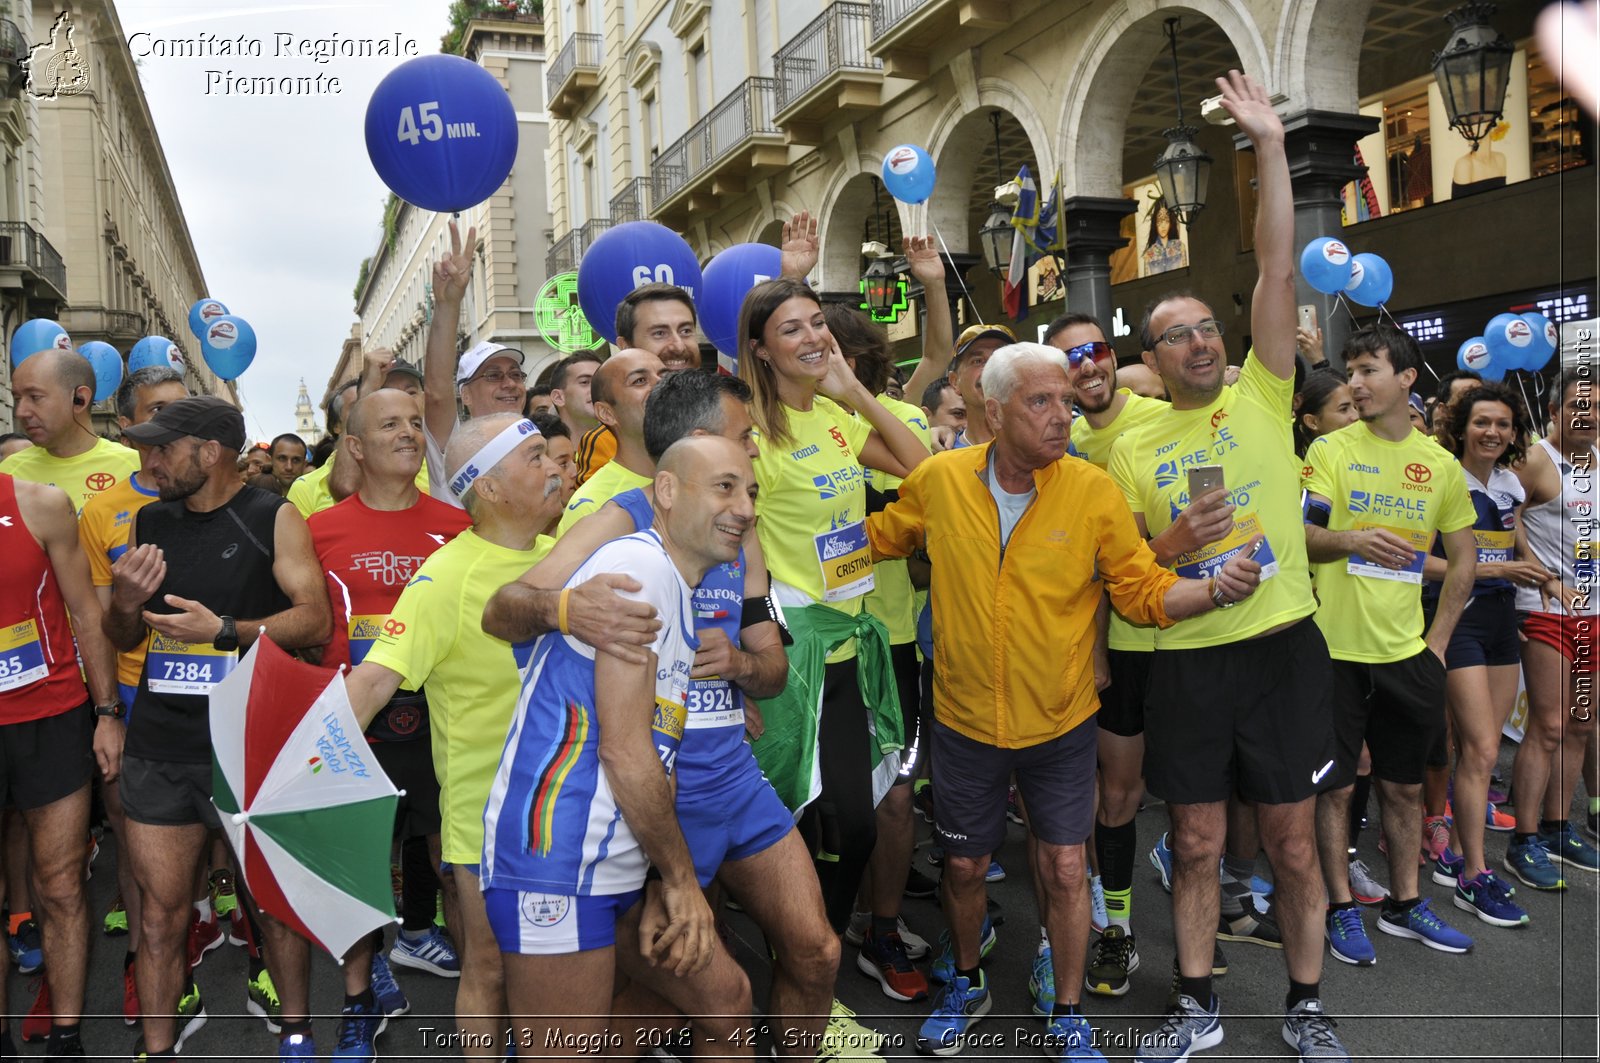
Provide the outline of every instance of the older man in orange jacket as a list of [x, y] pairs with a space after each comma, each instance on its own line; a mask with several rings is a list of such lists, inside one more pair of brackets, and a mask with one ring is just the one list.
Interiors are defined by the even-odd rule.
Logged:
[[948, 983], [919, 1037], [918, 1049], [940, 1055], [958, 1051], [968, 1028], [989, 1010], [989, 988], [979, 964], [980, 939], [987, 936], [984, 875], [1004, 835], [1006, 792], [1013, 773], [1027, 809], [1047, 911], [1039, 913], [1050, 938], [1054, 995], [1035, 981], [1035, 1011], [1047, 1018], [1046, 1054], [1095, 1059], [1094, 1034], [1079, 1008], [1089, 921], [1084, 844], [1092, 828], [1098, 698], [1092, 668], [1095, 610], [1104, 588], [1118, 611], [1134, 622], [1165, 625], [1241, 600], [1255, 591], [1261, 568], [1244, 552], [1206, 580], [1183, 579], [1157, 563], [1112, 479], [1093, 465], [1066, 456], [1073, 395], [1061, 350], [1020, 342], [995, 352], [983, 371], [984, 411], [995, 434], [992, 444], [940, 453], [919, 466], [901, 485], [898, 500], [868, 520], [869, 538], [880, 557], [902, 557], [924, 548], [932, 565], [931, 597], [935, 635], [933, 755], [936, 829], [946, 854], [942, 896], [953, 944], [933, 967], [932, 978]]

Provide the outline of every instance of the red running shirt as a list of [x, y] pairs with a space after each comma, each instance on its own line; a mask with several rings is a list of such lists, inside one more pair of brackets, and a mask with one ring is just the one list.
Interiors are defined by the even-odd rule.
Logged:
[[20, 513], [13, 476], [0, 473], [0, 726], [52, 717], [83, 706], [89, 698], [79, 668], [74, 640], [66, 609], [49, 558], [26, 525]]

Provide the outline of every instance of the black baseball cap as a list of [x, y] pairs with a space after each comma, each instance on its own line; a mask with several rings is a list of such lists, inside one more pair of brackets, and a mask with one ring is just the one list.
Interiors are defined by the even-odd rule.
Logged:
[[244, 445], [246, 434], [242, 413], [227, 401], [215, 396], [198, 396], [184, 399], [163, 407], [150, 421], [125, 428], [124, 437], [142, 445], [150, 446], [161, 445], [186, 437], [217, 441], [230, 451], [237, 453]]

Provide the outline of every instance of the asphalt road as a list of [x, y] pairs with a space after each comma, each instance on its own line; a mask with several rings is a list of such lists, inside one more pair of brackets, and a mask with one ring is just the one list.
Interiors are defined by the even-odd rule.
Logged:
[[[1449, 891], [1424, 879], [1423, 891], [1448, 921], [1476, 939], [1470, 954], [1451, 956], [1375, 932], [1370, 909], [1366, 920], [1380, 959], [1374, 968], [1357, 968], [1326, 959], [1322, 997], [1354, 1057], [1377, 1060], [1595, 1060], [1597, 1056], [1597, 876], [1569, 871], [1567, 892], [1551, 895], [1520, 887], [1516, 896], [1532, 916], [1529, 927], [1513, 929], [1492, 928], [1450, 905]], [[968, 1057], [1037, 1057], [1030, 1043], [1041, 1027], [1029, 1012], [1027, 981], [1037, 936], [1020, 827], [1012, 825], [999, 858], [1010, 875], [989, 889], [1005, 910], [997, 947], [986, 962], [995, 1009], [977, 1028], [995, 1043], [966, 1051]], [[1155, 1025], [1167, 999], [1173, 955], [1169, 901], [1149, 863], [1141, 856], [1135, 878], [1133, 923], [1142, 964], [1129, 993], [1121, 998], [1086, 997], [1085, 1006], [1110, 1058], [1128, 1058], [1138, 1033]], [[1229, 973], [1216, 981], [1226, 1041], [1196, 1059], [1293, 1059], [1280, 1034], [1286, 977], [1280, 952], [1253, 945], [1228, 943]], [[246, 968], [243, 951], [227, 945], [207, 956], [197, 974], [210, 1020], [187, 1044], [184, 1059], [275, 1058], [276, 1042], [259, 1020], [244, 1014]], [[121, 940], [101, 937], [97, 923], [115, 895], [115, 844], [107, 840], [89, 883], [96, 928], [93, 938], [84, 1039], [88, 1052], [109, 1059], [129, 1059], [137, 1033], [121, 1023]], [[377, 1042], [380, 1058], [426, 1060], [455, 1055], [424, 1032], [449, 1030], [455, 982], [397, 968], [397, 976], [412, 1001], [412, 1014], [393, 1021]], [[855, 967], [856, 949], [845, 947], [837, 993], [869, 1025], [890, 1037], [886, 1056], [913, 1056], [916, 1032], [930, 1005], [893, 1003]], [[740, 957], [752, 975], [758, 1006], [764, 1001], [767, 964], [759, 933], [741, 914], [728, 913]], [[342, 1000], [336, 965], [325, 956], [314, 959], [313, 1004], [334, 1014]], [[934, 941], [943, 925], [933, 900], [907, 900], [902, 913], [912, 929]], [[33, 998], [32, 981], [11, 971], [9, 986], [13, 1036]], [[1164, 808], [1154, 803], [1138, 819], [1140, 852], [1147, 851], [1166, 825]], [[1361, 856], [1387, 881], [1386, 866], [1377, 851], [1376, 803], [1372, 826], [1360, 838]], [[322, 1054], [333, 1052], [336, 1019], [327, 1014], [315, 1021]], [[1506, 835], [1490, 835], [1491, 863], [1503, 854]], [[1501, 773], [1508, 778], [1513, 744], [1502, 746]], [[917, 850], [918, 867], [930, 874], [925, 844]], [[32, 1045], [23, 1053], [42, 1054], [43, 1045]]]

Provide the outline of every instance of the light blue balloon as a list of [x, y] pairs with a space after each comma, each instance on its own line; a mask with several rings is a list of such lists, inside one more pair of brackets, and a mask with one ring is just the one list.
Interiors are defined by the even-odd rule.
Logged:
[[1319, 237], [1309, 242], [1303, 250], [1300, 259], [1301, 272], [1309, 286], [1320, 293], [1332, 295], [1344, 290], [1350, 283], [1352, 271], [1351, 263], [1352, 257], [1348, 247], [1343, 241], [1330, 237]]
[[1351, 300], [1365, 306], [1376, 307], [1386, 302], [1392, 293], [1393, 285], [1393, 275], [1391, 269], [1384, 259], [1373, 253], [1363, 253], [1354, 256], [1351, 262], [1351, 279], [1344, 290]]
[[1529, 312], [1520, 315], [1528, 325], [1531, 331], [1531, 342], [1523, 358], [1522, 369], [1534, 372], [1542, 371], [1560, 346], [1559, 332], [1554, 322], [1544, 315], [1537, 312]]
[[206, 322], [230, 313], [227, 307], [219, 301], [206, 296], [193, 304], [188, 315], [188, 326], [192, 334], [199, 340], [203, 337]]
[[[1521, 368], [1523, 351], [1531, 337], [1531, 330], [1519, 315], [1507, 312], [1493, 316], [1485, 327], [1483, 335], [1495, 363], [1504, 371], [1511, 369]], [[1510, 330], [1516, 333], [1515, 339], [1509, 334]]]
[[884, 157], [881, 174], [885, 187], [895, 199], [910, 204], [924, 203], [932, 193], [936, 180], [936, 170], [933, 160], [923, 148], [910, 144], [902, 144], [891, 149]]
[[186, 368], [181, 352], [178, 347], [165, 337], [157, 336], [148, 336], [137, 342], [129, 354], [127, 365], [129, 374], [150, 366], [161, 366], [173, 369], [181, 374]]
[[71, 341], [65, 329], [57, 322], [47, 319], [33, 319], [23, 323], [12, 334], [10, 346], [11, 364], [14, 368], [32, 354], [51, 349], [71, 349]]
[[207, 365], [221, 379], [229, 381], [236, 379], [249, 367], [256, 353], [257, 341], [253, 328], [241, 318], [229, 315], [211, 319], [201, 340], [202, 355]]
[[1476, 372], [1481, 376], [1492, 362], [1493, 358], [1484, 336], [1476, 336], [1467, 340], [1458, 348], [1457, 365], [1459, 370]]
[[123, 379], [123, 361], [119, 352], [111, 344], [100, 341], [89, 341], [79, 348], [80, 353], [90, 362], [95, 378], [94, 402], [105, 401], [113, 396]]
[[697, 305], [700, 325], [706, 336], [721, 353], [737, 361], [739, 356], [738, 320], [745, 295], [758, 283], [778, 277], [781, 272], [781, 251], [767, 244], [748, 243], [733, 246], [716, 255], [705, 267]]

